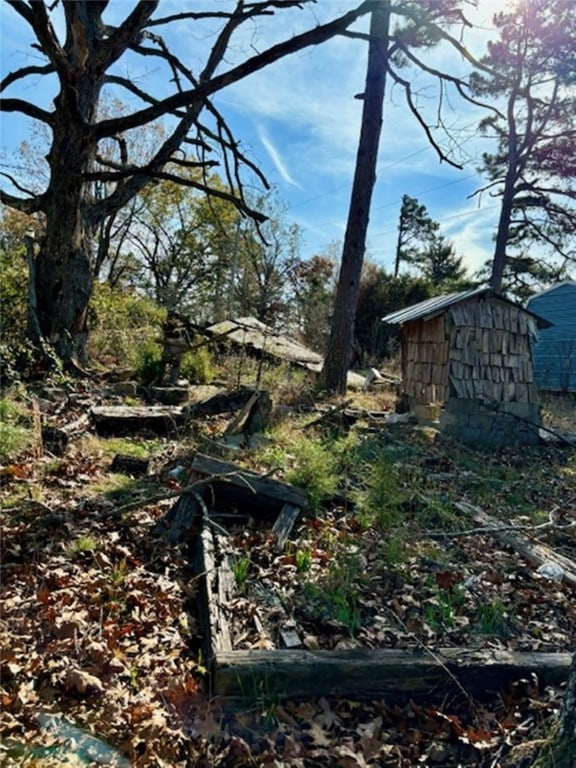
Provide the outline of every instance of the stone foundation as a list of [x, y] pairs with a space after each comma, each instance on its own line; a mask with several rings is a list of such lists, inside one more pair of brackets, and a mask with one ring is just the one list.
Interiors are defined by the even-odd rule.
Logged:
[[478, 443], [495, 446], [516, 445], [528, 445], [537, 443], [539, 438], [539, 428], [541, 421], [540, 406], [536, 403], [502, 402], [493, 404], [484, 404], [481, 400], [457, 398], [450, 398], [440, 416], [440, 428], [442, 432], [466, 443]]

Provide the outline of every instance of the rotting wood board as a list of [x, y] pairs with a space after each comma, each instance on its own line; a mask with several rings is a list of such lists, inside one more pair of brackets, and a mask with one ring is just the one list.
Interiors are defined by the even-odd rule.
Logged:
[[98, 435], [125, 434], [145, 430], [149, 430], [159, 434], [171, 434], [185, 422], [183, 408], [178, 406], [93, 406], [90, 413]]
[[298, 648], [271, 650], [233, 650], [226, 606], [231, 597], [230, 563], [223, 560], [218, 539], [205, 521], [199, 541], [199, 570], [206, 574], [203, 612], [207, 659], [210, 665], [212, 694], [231, 700], [245, 697], [247, 691], [265, 689], [280, 699], [329, 695], [362, 698], [386, 697], [403, 698], [436, 695], [440, 696], [462, 690], [476, 698], [500, 692], [514, 682], [535, 672], [540, 685], [557, 685], [568, 680], [572, 658], [570, 653], [520, 653], [488, 648], [441, 648], [428, 651], [419, 645], [411, 649], [378, 649], [358, 648], [333, 651], [323, 650], [311, 651]]
[[304, 509], [308, 500], [307, 493], [301, 489], [266, 476], [259, 475], [239, 466], [205, 454], [197, 453], [192, 462], [189, 483], [201, 479], [211, 478], [210, 491], [213, 501], [209, 506], [218, 510], [231, 503], [241, 511], [253, 510], [257, 512], [278, 514], [283, 505], [287, 504]]

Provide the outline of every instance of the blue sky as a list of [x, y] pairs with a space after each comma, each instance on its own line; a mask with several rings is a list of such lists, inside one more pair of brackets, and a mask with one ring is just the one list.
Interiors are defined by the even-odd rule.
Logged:
[[[301, 226], [303, 258], [322, 252], [334, 241], [343, 241], [360, 125], [362, 102], [353, 96], [363, 91], [366, 69], [367, 43], [340, 36], [324, 45], [295, 54], [219, 93], [215, 100], [249, 157], [259, 164], [288, 208], [287, 217]], [[444, 115], [458, 145], [456, 159], [466, 162], [462, 171], [441, 162], [407, 109], [398, 90], [388, 84], [380, 152], [368, 236], [367, 257], [384, 267], [392, 267], [401, 195], [416, 197], [441, 224], [443, 234], [452, 241], [472, 271], [492, 255], [492, 238], [498, 215], [498, 200], [485, 195], [479, 199], [468, 197], [483, 184], [475, 168], [487, 143], [476, 132], [482, 113], [453, 96]], [[285, 12], [243, 30], [226, 59], [231, 65], [256, 50], [336, 16], [357, 5], [356, 0], [320, 0], [315, 5]], [[5, 6], [1, 9], [2, 39], [2, 74], [31, 62], [33, 54], [16, 14]], [[466, 15], [480, 28], [466, 31], [463, 42], [477, 56], [485, 52], [486, 42], [493, 34], [492, 15], [511, 6], [510, 0], [479, 0], [478, 9], [469, 8]], [[180, 29], [167, 39], [184, 60], [200, 64], [217, 27]], [[9, 116], [3, 120], [0, 141], [3, 163], [9, 162], [19, 141], [27, 136], [27, 126]], [[121, 62], [120, 70], [162, 92], [162, 76], [148, 62]], [[427, 62], [454, 72], [467, 72], [467, 66], [459, 55], [443, 44], [426, 57]], [[6, 95], [21, 96], [49, 105], [50, 95], [41, 82], [31, 78], [23, 91], [13, 86]], [[185, 7], [231, 7], [227, 0], [194, 1], [164, 0], [159, 5], [162, 14]], [[416, 82], [423, 108], [434, 114], [437, 93], [433, 83], [418, 75]], [[113, 3], [115, 13], [128, 12], [133, 4], [126, 1]], [[447, 140], [438, 132], [438, 139], [447, 150]]]

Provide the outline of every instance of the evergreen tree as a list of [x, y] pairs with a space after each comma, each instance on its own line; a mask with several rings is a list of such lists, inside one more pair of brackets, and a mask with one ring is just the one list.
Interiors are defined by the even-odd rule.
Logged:
[[425, 206], [419, 203], [418, 199], [403, 194], [399, 218], [397, 242], [395, 260], [394, 275], [398, 276], [402, 262], [410, 264], [418, 263], [422, 251], [437, 235], [440, 225], [430, 217]]
[[[493, 19], [501, 38], [488, 44], [488, 54], [482, 62], [492, 70], [492, 75], [475, 74], [471, 80], [476, 95], [492, 97], [497, 105], [504, 104], [480, 123], [481, 130], [497, 139], [497, 151], [484, 154], [482, 169], [490, 182], [482, 189], [502, 198], [490, 283], [497, 290], [502, 289], [504, 276], [513, 271], [516, 265], [539, 264], [532, 252], [535, 246], [558, 258], [560, 267], [574, 255], [574, 234], [576, 230], [576, 213], [574, 183], [576, 176], [576, 131], [574, 127], [576, 108], [576, 4], [571, 0], [523, 0], [516, 3], [512, 12], [497, 14]], [[507, 261], [516, 250], [519, 261]]]
[[454, 245], [439, 234], [440, 224], [429, 216], [427, 208], [416, 199], [404, 194], [402, 200], [399, 221], [394, 276], [398, 277], [401, 263], [407, 264], [414, 268], [421, 278], [427, 281], [436, 289], [444, 289], [456, 286], [465, 279], [466, 271], [461, 258], [455, 254]]
[[355, 329], [355, 346], [363, 364], [374, 364], [385, 358], [393, 357], [399, 352], [400, 334], [399, 327], [382, 323], [382, 316], [427, 299], [432, 295], [430, 284], [421, 278], [405, 274], [397, 276], [392, 275], [376, 265], [367, 263], [363, 272], [358, 301]]

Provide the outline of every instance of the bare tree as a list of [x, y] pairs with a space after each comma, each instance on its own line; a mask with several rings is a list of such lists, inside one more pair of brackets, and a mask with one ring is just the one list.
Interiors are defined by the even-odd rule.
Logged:
[[[87, 310], [95, 273], [94, 240], [104, 221], [128, 204], [151, 180], [172, 179], [234, 202], [242, 213], [258, 217], [243, 197], [240, 170], [248, 167], [266, 183], [256, 167], [244, 156], [227, 124], [211, 100], [215, 93], [295, 51], [321, 43], [349, 28], [357, 19], [371, 11], [375, 0], [366, 0], [346, 14], [250, 56], [236, 66], [226, 67], [227, 53], [236, 34], [248, 22], [273, 16], [280, 10], [303, 6], [312, 0], [264, 0], [248, 3], [239, 0], [226, 11], [207, 2], [207, 11], [184, 10], [165, 16], [157, 15], [161, 0], [137, 0], [119, 25], [111, 26], [104, 19], [109, 0], [4, 0], [32, 34], [34, 45], [46, 62], [27, 66], [5, 75], [0, 85], [0, 92], [30, 82], [28, 78], [47, 78], [58, 87], [51, 111], [30, 100], [16, 97], [2, 99], [1, 110], [19, 114], [49, 126], [51, 137], [48, 155], [49, 181], [40, 194], [28, 189], [25, 181], [3, 173], [12, 186], [0, 193], [1, 202], [26, 213], [43, 212], [46, 225], [36, 258], [33, 286], [41, 335], [67, 364], [85, 360], [87, 336]], [[202, 70], [194, 74], [191, 67], [172, 52], [165, 39], [154, 30], [206, 23], [221, 25]], [[128, 54], [151, 59], [166, 69], [162, 93], [157, 96], [118, 73], [117, 63]], [[129, 155], [125, 134], [169, 115], [171, 128], [152, 154], [144, 158]], [[139, 106], [128, 114], [100, 118], [98, 108], [106, 86], [115, 87], [139, 101]], [[206, 178], [216, 162], [208, 154], [218, 149], [228, 189], [212, 189]], [[182, 178], [173, 168], [188, 170], [194, 166], [207, 173], [202, 182], [187, 174]], [[103, 152], [104, 144], [113, 140], [118, 148], [115, 159]], [[63, 12], [63, 25], [54, 22], [54, 15]], [[56, 32], [62, 25], [65, 34]]]

